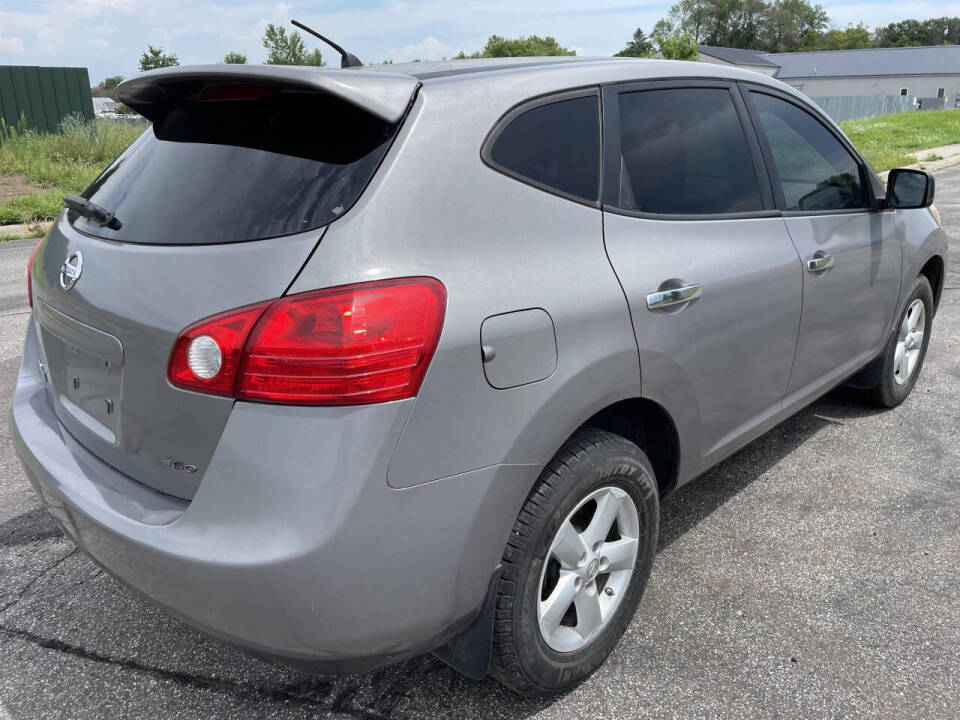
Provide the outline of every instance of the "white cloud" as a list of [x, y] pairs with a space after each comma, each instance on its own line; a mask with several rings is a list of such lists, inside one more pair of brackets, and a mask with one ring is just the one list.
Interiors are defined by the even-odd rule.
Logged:
[[24, 45], [21, 38], [12, 36], [0, 36], [0, 53], [19, 54], [24, 53]]
[[395, 62], [403, 62], [415, 60], [438, 60], [455, 56], [460, 50], [430, 35], [425, 38], [420, 42], [415, 44], [408, 44], [398, 48], [393, 48], [388, 51], [386, 59], [391, 59]]

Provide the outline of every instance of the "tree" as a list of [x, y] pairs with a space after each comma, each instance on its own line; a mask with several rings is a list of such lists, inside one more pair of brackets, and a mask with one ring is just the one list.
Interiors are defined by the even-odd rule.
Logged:
[[855, 26], [851, 25], [844, 29], [831, 29], [822, 34], [809, 32], [805, 42], [801, 50], [839, 50], [868, 48], [873, 46], [869, 29], [861, 23]]
[[321, 66], [325, 65], [319, 48], [307, 53], [301, 34], [295, 30], [287, 35], [286, 28], [269, 23], [266, 28], [263, 37], [263, 45], [268, 53], [266, 64], [277, 65], [306, 65]]
[[165, 54], [160, 46], [156, 47], [149, 45], [148, 50], [143, 52], [140, 59], [139, 67], [141, 72], [162, 68], [175, 66], [179, 66], [179, 61], [176, 55], [172, 54]]
[[770, 52], [792, 52], [810, 44], [812, 35], [820, 35], [825, 29], [829, 21], [827, 14], [821, 5], [813, 5], [807, 0], [775, 0], [768, 10], [761, 37], [761, 42], [764, 49]]
[[903, 47], [929, 45], [954, 44], [960, 44], [960, 18], [942, 17], [923, 21], [907, 20], [890, 24], [882, 28], [877, 28], [873, 35], [873, 42], [880, 47]]
[[617, 57], [647, 57], [651, 55], [653, 51], [653, 44], [646, 36], [644, 32], [641, 28], [637, 28], [633, 34], [631, 41], [627, 43], [624, 49], [614, 55]]
[[[679, 0], [671, 7], [667, 16], [657, 23], [652, 35], [665, 38], [676, 31], [691, 36], [697, 44], [780, 52], [814, 48], [823, 41], [829, 18], [821, 5], [805, 0]], [[829, 44], [843, 44], [857, 46], [863, 43], [863, 33], [858, 29], [841, 30], [830, 38]]]
[[491, 35], [488, 39], [482, 51], [478, 51], [468, 55], [463, 50], [453, 59], [504, 57], [537, 56], [572, 56], [576, 54], [575, 50], [561, 47], [553, 36], [542, 37], [535, 35], [513, 39], [509, 39], [496, 35]]
[[92, 95], [96, 97], [106, 97], [115, 98], [116, 87], [124, 80], [123, 75], [114, 75], [106, 78], [98, 85], [91, 88]]
[[230, 51], [224, 56], [223, 63], [228, 64], [247, 64], [247, 56], [237, 51]]
[[760, 47], [760, 37], [769, 8], [768, 3], [764, 0], [742, 0], [734, 10], [729, 39], [729, 46], [734, 47], [751, 49]]
[[680, 30], [677, 30], [669, 34], [661, 36], [658, 40], [658, 49], [663, 58], [674, 60], [697, 60], [698, 56], [698, 44], [692, 36]]

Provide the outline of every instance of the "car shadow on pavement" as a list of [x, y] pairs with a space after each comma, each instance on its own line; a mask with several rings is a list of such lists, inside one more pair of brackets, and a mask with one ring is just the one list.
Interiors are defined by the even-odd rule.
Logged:
[[747, 487], [827, 426], [882, 413], [884, 409], [866, 404], [858, 391], [847, 388], [839, 388], [780, 424], [663, 500], [661, 511], [659, 551], [665, 549], [729, 500]]
[[40, 506], [27, 512], [12, 518], [0, 524], [0, 547], [14, 547], [49, 539], [60, 537], [62, 533], [50, 515]]
[[[268, 664], [205, 637], [149, 605], [103, 573], [82, 554], [70, 552], [30, 582], [31, 589], [0, 618], [0, 639], [18, 641], [85, 661], [116, 667], [164, 683], [171, 683], [187, 692], [215, 692], [243, 701], [244, 717], [322, 717], [330, 714], [366, 718], [475, 717], [524, 718], [550, 707], [558, 698], [530, 700], [516, 696], [492, 680], [472, 681], [459, 675], [430, 654], [361, 675], [341, 677], [312, 676]], [[849, 391], [836, 391], [796, 415], [663, 501], [660, 550], [668, 547], [826, 427], [880, 412], [859, 402]], [[38, 507], [0, 524], [0, 551], [15, 552], [59, 542], [60, 531], [44, 510]]]

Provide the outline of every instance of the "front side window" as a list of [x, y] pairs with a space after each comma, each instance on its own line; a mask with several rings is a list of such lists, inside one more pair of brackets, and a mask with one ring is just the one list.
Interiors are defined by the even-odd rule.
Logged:
[[599, 107], [597, 96], [591, 95], [553, 102], [532, 108], [513, 118], [494, 140], [488, 159], [502, 170], [550, 190], [594, 203], [599, 198], [600, 146]]
[[763, 205], [749, 148], [729, 90], [725, 88], [672, 88], [622, 93], [619, 97], [620, 153], [618, 206], [623, 209], [658, 214], [714, 214], [759, 211]]
[[825, 211], [863, 208], [867, 206], [859, 165], [837, 138], [815, 117], [792, 103], [765, 94], [753, 92], [752, 96], [762, 130], [766, 137], [783, 194], [786, 210], [811, 211]]

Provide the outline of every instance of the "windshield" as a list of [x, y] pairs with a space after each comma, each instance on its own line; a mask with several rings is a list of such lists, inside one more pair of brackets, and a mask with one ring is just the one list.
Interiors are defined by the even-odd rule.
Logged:
[[397, 128], [332, 96], [323, 93], [242, 87], [240, 92], [221, 88], [217, 93], [200, 94], [167, 110], [82, 195], [114, 215], [120, 226], [109, 227], [71, 212], [70, 219], [83, 232], [109, 239], [149, 244], [210, 244], [259, 239], [301, 232], [329, 223], [347, 210], [358, 198], [380, 162]]

